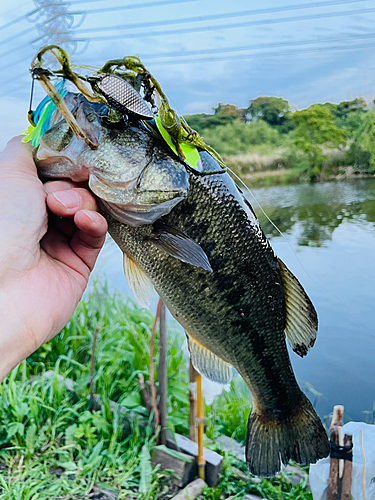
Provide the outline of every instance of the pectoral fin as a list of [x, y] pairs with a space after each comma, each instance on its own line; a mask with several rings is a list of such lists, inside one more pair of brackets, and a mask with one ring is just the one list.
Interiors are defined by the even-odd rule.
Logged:
[[287, 314], [285, 332], [287, 340], [294, 351], [302, 357], [306, 355], [308, 351], [314, 344], [316, 339], [318, 326], [318, 320], [316, 311], [312, 303], [301, 285], [297, 279], [279, 258], [278, 259], [284, 288]]
[[197, 371], [211, 381], [225, 385], [231, 381], [232, 377], [232, 366], [223, 360], [206, 348], [199, 342], [186, 332], [192, 364]]
[[155, 294], [155, 290], [153, 285], [150, 279], [144, 271], [139, 267], [137, 263], [124, 253], [124, 270], [128, 285], [134, 296], [136, 300], [141, 307], [148, 308], [150, 307], [152, 300]]
[[154, 234], [150, 237], [149, 241], [155, 246], [173, 257], [178, 259], [184, 262], [203, 269], [207, 271], [213, 272], [206, 254], [199, 244], [197, 243], [184, 233], [177, 229], [162, 223], [159, 223]]

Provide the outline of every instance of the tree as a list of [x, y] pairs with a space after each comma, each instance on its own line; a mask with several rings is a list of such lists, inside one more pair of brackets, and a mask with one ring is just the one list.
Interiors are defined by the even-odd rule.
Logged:
[[355, 135], [355, 143], [362, 152], [363, 153], [368, 155], [369, 165], [369, 171], [373, 173], [375, 170], [375, 107], [373, 109], [367, 112], [362, 121], [362, 126], [360, 127]]
[[311, 180], [315, 180], [322, 170], [323, 162], [328, 158], [324, 153], [323, 148], [337, 148], [346, 144], [344, 131], [338, 128], [335, 124], [333, 115], [326, 105], [314, 104], [305, 110], [297, 111], [292, 114], [292, 118], [295, 128], [293, 133], [294, 139], [294, 145], [307, 156], [307, 172]]
[[244, 121], [244, 113], [246, 110], [238, 107], [238, 106], [231, 104], [226, 104], [219, 102], [216, 108], [214, 108], [213, 107], [215, 116], [226, 116], [239, 120]]
[[364, 115], [366, 113], [366, 109], [367, 104], [364, 98], [356, 98], [350, 101], [343, 101], [338, 104], [329, 103], [325, 103], [325, 106], [330, 110], [333, 115], [335, 119], [335, 124], [340, 128], [346, 128], [349, 134], [351, 134], [357, 130], [360, 126]]
[[291, 120], [291, 107], [288, 101], [280, 97], [261, 96], [253, 100], [250, 100], [249, 105], [246, 109], [246, 116], [248, 120], [263, 120], [272, 126], [281, 128], [280, 132], [289, 132], [293, 127], [293, 123]]
[[234, 123], [234, 121], [244, 121], [244, 114], [245, 110], [233, 104], [228, 104], [218, 103], [217, 107], [213, 109], [215, 114], [205, 114], [205, 113], [190, 115], [185, 115], [185, 118], [192, 129], [196, 130], [199, 134], [204, 135], [206, 129], [210, 129], [214, 127], [223, 126]]

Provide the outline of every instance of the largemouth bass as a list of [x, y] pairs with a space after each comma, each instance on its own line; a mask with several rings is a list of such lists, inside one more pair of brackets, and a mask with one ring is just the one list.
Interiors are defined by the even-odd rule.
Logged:
[[[201, 374], [214, 381], [226, 384], [232, 377], [232, 366], [240, 373], [250, 390], [253, 402], [248, 424], [246, 459], [250, 471], [259, 476], [271, 476], [280, 470], [281, 464], [293, 460], [300, 463], [312, 463], [329, 454], [329, 444], [325, 430], [310, 402], [299, 388], [292, 370], [286, 345], [286, 338], [297, 353], [303, 357], [315, 342], [317, 331], [317, 317], [314, 307], [298, 280], [275, 254], [263, 233], [252, 207], [227, 173], [204, 175], [186, 170], [182, 162], [158, 139], [138, 125], [123, 122], [114, 128], [106, 122], [103, 109], [76, 96], [75, 116], [82, 126], [98, 139], [99, 148], [93, 151], [81, 142], [78, 146], [64, 119], [54, 124], [42, 138], [40, 146], [35, 152], [35, 160], [41, 175], [51, 177], [70, 177], [74, 180], [90, 179], [90, 186], [102, 201], [101, 210], [108, 222], [109, 232], [124, 253], [124, 267], [130, 288], [143, 303], [147, 303], [155, 289], [187, 334], [192, 363]], [[218, 164], [208, 152], [200, 150], [201, 169], [207, 174], [218, 171]]]

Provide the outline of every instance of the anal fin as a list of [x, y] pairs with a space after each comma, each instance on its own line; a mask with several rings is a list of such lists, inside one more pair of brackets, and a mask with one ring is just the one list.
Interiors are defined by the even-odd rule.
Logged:
[[230, 383], [233, 373], [232, 366], [223, 360], [205, 347], [198, 341], [191, 336], [188, 332], [186, 332], [191, 359], [192, 364], [197, 371], [211, 381], [224, 385]]
[[285, 332], [287, 340], [294, 351], [302, 357], [306, 355], [315, 342], [317, 336], [318, 324], [318, 320], [316, 311], [311, 301], [302, 286], [297, 279], [281, 260], [278, 258], [284, 289], [287, 315], [286, 320]]
[[150, 307], [152, 300], [155, 294], [155, 290], [153, 285], [150, 279], [147, 275], [138, 265], [135, 261], [128, 256], [129, 255], [124, 254], [124, 270], [126, 278], [128, 285], [134, 296], [136, 300], [141, 307], [148, 308]]

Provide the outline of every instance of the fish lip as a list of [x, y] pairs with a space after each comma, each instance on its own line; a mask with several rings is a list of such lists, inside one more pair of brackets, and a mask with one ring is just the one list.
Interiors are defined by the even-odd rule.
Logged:
[[99, 203], [106, 213], [107, 213], [113, 217], [118, 221], [132, 227], [138, 227], [142, 225], [149, 225], [153, 223], [158, 219], [167, 214], [179, 203], [186, 197], [186, 191], [180, 196], [176, 196], [162, 203], [151, 205], [150, 204], [144, 205], [129, 204], [123, 205], [107, 202], [103, 199], [99, 199]]

